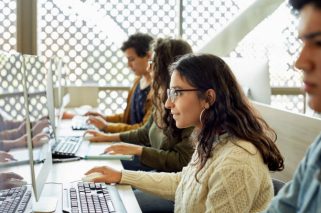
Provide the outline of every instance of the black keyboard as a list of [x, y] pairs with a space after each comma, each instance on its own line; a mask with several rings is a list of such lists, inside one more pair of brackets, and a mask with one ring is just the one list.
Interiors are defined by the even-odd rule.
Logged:
[[32, 212], [31, 206], [30, 202], [32, 194], [31, 190], [27, 189], [27, 186], [20, 186], [22, 187], [17, 187], [5, 190], [0, 190], [0, 212], [3, 213], [13, 213], [18, 212], [16, 213]]
[[52, 157], [55, 158], [68, 158], [75, 157], [78, 150], [80, 146], [83, 139], [82, 137], [78, 136], [71, 136], [67, 137], [59, 137], [57, 143], [54, 144], [52, 148]]
[[[76, 186], [65, 189], [67, 198], [68, 199], [64, 198], [65, 202], [64, 203], [64, 212], [77, 213], [109, 213], [107, 212], [116, 213], [121, 213], [126, 212], [125, 208], [120, 198], [117, 190], [115, 186], [109, 185], [102, 183], [95, 183], [79, 182]], [[66, 201], [69, 204], [65, 204]]]

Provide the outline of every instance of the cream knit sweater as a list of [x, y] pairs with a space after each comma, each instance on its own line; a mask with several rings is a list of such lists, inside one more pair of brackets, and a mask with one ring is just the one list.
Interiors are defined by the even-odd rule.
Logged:
[[121, 184], [129, 184], [139, 189], [162, 197], [166, 199], [175, 200], [175, 212], [189, 212], [193, 213], [200, 212], [224, 212], [228, 213], [255, 212], [260, 212], [266, 208], [273, 196], [273, 190], [272, 181], [267, 166], [264, 164], [261, 156], [257, 149], [251, 143], [234, 139], [227, 137], [220, 142], [216, 147], [213, 156], [207, 162], [204, 168], [198, 174], [199, 184], [195, 179], [196, 167], [194, 163], [197, 158], [196, 151], [194, 154], [190, 163], [179, 173], [159, 173], [131, 171], [123, 170]]

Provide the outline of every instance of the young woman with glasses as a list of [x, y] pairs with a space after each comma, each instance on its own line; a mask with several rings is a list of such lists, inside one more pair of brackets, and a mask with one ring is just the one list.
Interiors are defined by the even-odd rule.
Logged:
[[178, 128], [196, 127], [193, 135], [196, 149], [190, 162], [180, 173], [165, 173], [137, 172], [124, 170], [117, 171], [108, 167], [96, 167], [86, 173], [99, 172], [103, 175], [95, 180], [110, 183], [130, 184], [134, 187], [170, 200], [175, 200], [175, 212], [260, 212], [266, 208], [273, 196], [273, 187], [269, 171], [279, 171], [283, 169], [283, 159], [274, 142], [276, 137], [275, 133], [263, 119], [259, 117], [246, 98], [227, 64], [221, 59], [215, 56], [203, 54], [205, 55], [189, 55], [182, 58], [171, 67], [172, 72], [166, 107], [170, 110]]

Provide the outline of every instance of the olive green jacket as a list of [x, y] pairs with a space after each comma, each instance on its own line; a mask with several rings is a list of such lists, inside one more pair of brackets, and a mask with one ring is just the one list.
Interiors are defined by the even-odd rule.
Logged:
[[182, 170], [182, 168], [188, 164], [194, 151], [193, 145], [190, 136], [194, 128], [188, 128], [183, 130], [182, 136], [182, 140], [178, 141], [178, 138], [168, 138], [163, 132], [163, 130], [158, 127], [154, 121], [153, 116], [151, 116], [145, 125], [141, 127], [136, 130], [125, 132], [120, 134], [120, 139], [124, 142], [140, 145], [144, 145], [140, 160], [142, 164], [163, 172], [177, 172]]

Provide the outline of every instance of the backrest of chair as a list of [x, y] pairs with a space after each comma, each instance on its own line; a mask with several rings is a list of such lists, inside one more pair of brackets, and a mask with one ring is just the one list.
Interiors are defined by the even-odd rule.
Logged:
[[253, 102], [254, 106], [261, 114], [264, 120], [276, 131], [277, 135], [277, 139], [276, 143], [280, 151], [284, 158], [285, 168], [282, 172], [278, 172], [272, 173], [272, 177], [286, 182], [291, 179], [299, 163], [304, 156], [309, 146], [320, 133], [321, 127], [321, 119], [312, 117], [283, 110], [272, 107], [264, 104]]
[[274, 192], [274, 196], [278, 195], [277, 194], [284, 185], [286, 183], [280, 180], [276, 179], [273, 178], [272, 180]]

